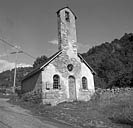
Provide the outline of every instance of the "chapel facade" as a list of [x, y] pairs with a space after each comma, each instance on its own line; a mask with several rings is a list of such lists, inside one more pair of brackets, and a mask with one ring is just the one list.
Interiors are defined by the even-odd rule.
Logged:
[[[58, 30], [58, 52], [51, 56], [47, 62], [43, 64], [37, 69], [29, 74], [23, 79], [22, 84], [22, 89], [25, 93], [26, 92], [37, 89], [37, 88], [41, 88], [42, 92], [42, 102], [45, 104], [57, 104], [66, 101], [73, 101], [77, 100], [86, 101], [90, 100], [91, 96], [93, 95], [95, 91], [94, 82], [94, 76], [95, 72], [90, 66], [84, 59], [81, 54], [77, 53], [77, 45], [76, 24], [76, 17], [72, 10], [68, 7], [66, 7], [61, 9], [57, 12]], [[31, 80], [33, 85], [29, 86], [28, 83], [32, 83], [30, 82]]]

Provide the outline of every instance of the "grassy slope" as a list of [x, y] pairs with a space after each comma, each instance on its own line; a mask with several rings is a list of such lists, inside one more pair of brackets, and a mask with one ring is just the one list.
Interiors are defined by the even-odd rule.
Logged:
[[129, 91], [123, 91], [119, 93], [112, 96], [111, 92], [109, 97], [109, 95], [105, 93], [101, 95], [97, 93], [92, 99], [91, 101], [87, 102], [77, 102], [77, 101], [69, 103], [62, 103], [56, 106], [45, 105], [39, 104], [33, 104], [29, 102], [23, 102], [20, 100], [14, 101], [16, 100], [12, 99], [9, 101], [16, 104], [18, 104], [23, 107], [31, 110], [35, 115], [39, 115], [45, 119], [50, 119], [58, 121], [65, 122], [72, 125], [72, 128], [76, 127], [77, 128], [79, 127], [84, 128], [131, 128], [133, 125], [133, 89]]

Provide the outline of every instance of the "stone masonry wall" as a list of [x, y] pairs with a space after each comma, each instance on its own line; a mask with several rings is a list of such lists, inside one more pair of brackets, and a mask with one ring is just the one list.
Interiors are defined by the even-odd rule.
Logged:
[[[59, 46], [59, 50], [65, 50], [70, 49], [74, 52], [77, 53], [77, 49], [76, 45], [77, 41], [76, 32], [75, 17], [71, 11], [67, 8], [66, 7], [63, 11], [62, 9], [58, 15], [58, 34]], [[70, 19], [68, 23], [65, 18], [65, 13], [66, 11], [69, 12], [69, 19]]]
[[[83, 63], [82, 63], [78, 57], [73, 56], [73, 59], [72, 56], [70, 57], [64, 52], [46, 67], [42, 73], [42, 82], [43, 88], [42, 86], [43, 98], [43, 103], [57, 104], [64, 101], [69, 101], [69, 86], [68, 79], [71, 75], [75, 77], [76, 81], [76, 90], [77, 100], [83, 100], [88, 101], [94, 92], [94, 85], [93, 76], [89, 68]], [[59, 89], [53, 89], [53, 76], [56, 74], [60, 76], [61, 86], [61, 88]], [[84, 76], [86, 77], [88, 81], [88, 85], [87, 90], [83, 90], [82, 87], [82, 77]], [[72, 71], [68, 71], [67, 66], [68, 64], [72, 64], [73, 65], [73, 69]]]
[[[66, 83], [65, 79], [64, 79], [59, 71], [57, 71], [57, 70], [54, 66], [53, 64], [49, 64], [44, 70], [42, 73], [42, 93], [43, 103], [45, 104], [49, 104], [49, 103], [53, 105], [57, 104], [64, 101], [68, 98], [68, 93], [66, 87]], [[60, 76], [60, 84], [61, 88], [59, 89], [53, 89], [53, 76], [56, 74]]]

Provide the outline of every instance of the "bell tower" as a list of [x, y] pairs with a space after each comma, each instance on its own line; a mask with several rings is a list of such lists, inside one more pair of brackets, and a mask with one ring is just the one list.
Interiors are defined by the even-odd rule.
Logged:
[[76, 28], [75, 22], [77, 18], [76, 17], [75, 15], [69, 7], [65, 7], [63, 8], [58, 11], [57, 12], [58, 29], [58, 46], [59, 50], [68, 51], [68, 49], [70, 53], [71, 52], [75, 54], [77, 54], [77, 49], [76, 42], [77, 44]]

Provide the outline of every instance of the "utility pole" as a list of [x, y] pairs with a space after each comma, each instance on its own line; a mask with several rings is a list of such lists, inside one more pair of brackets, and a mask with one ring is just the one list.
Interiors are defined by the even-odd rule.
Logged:
[[15, 54], [16, 55], [15, 59], [15, 63], [14, 74], [14, 78], [12, 90], [14, 94], [15, 93], [16, 83], [16, 76], [17, 64], [17, 54], [19, 53], [23, 53], [23, 51], [19, 51], [15, 52], [11, 52], [10, 54]]
[[17, 51], [18, 52], [13, 52], [9, 54], [16, 54], [15, 64], [14, 75], [14, 80], [13, 87], [13, 91], [15, 94], [15, 90], [16, 84], [15, 86], [16, 82], [16, 75], [17, 61], [17, 54], [19, 53], [23, 53], [28, 56], [34, 59], [36, 59], [36, 57], [34, 57], [28, 53], [23, 50], [20, 51], [20, 48], [17, 47], [13, 45], [7, 41], [1, 38], [0, 39], [0, 44], [1, 42], [6, 44], [11, 47], [15, 48]]

